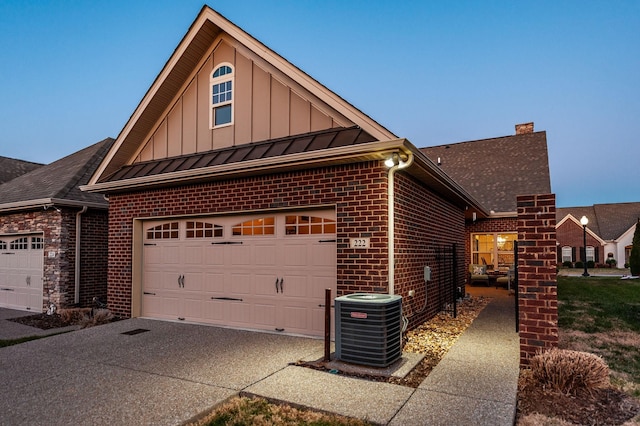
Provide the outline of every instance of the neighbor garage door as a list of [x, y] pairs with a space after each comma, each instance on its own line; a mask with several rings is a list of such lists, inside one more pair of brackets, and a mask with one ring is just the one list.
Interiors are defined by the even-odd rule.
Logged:
[[289, 333], [321, 336], [324, 332], [324, 295], [326, 287], [336, 294], [336, 266], [335, 215], [333, 211], [316, 211], [305, 213], [301, 212], [190, 219], [171, 219], [159, 221], [149, 221], [144, 224], [142, 314], [147, 317], [208, 323], [243, 328], [283, 331]]
[[43, 307], [43, 267], [44, 247], [42, 235], [11, 235], [0, 237], [0, 306], [20, 310], [33, 310], [41, 313]]

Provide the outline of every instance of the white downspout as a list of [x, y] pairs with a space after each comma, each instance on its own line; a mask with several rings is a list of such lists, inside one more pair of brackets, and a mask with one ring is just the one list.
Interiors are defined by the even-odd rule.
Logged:
[[87, 206], [83, 206], [81, 210], [76, 213], [76, 230], [75, 253], [75, 272], [74, 276], [75, 280], [75, 287], [74, 302], [76, 305], [79, 304], [80, 296], [80, 257], [81, 235], [81, 215], [87, 211]]
[[[395, 235], [394, 222], [395, 224], [394, 204], [395, 200], [394, 193], [394, 176], [396, 171], [407, 167], [411, 165], [414, 158], [413, 154], [409, 151], [407, 161], [404, 162], [398, 159], [398, 164], [395, 164], [389, 168], [388, 175], [388, 269], [388, 282], [389, 294], [393, 296], [395, 289], [395, 277], [394, 273], [395, 265], [395, 248], [394, 250]], [[394, 154], [395, 159], [397, 154]]]

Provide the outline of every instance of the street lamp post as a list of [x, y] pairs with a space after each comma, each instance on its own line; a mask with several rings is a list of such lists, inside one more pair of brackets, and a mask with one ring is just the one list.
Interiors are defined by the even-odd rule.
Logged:
[[585, 215], [581, 217], [580, 222], [583, 227], [583, 244], [584, 256], [583, 260], [584, 268], [584, 272], [582, 276], [586, 277], [590, 276], [587, 270], [587, 256], [586, 247], [587, 249], [586, 242], [586, 227], [588, 223], [588, 219]]

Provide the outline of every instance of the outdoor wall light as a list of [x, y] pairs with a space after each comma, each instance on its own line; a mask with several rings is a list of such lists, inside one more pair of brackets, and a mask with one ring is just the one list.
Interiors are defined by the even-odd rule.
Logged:
[[385, 160], [385, 166], [389, 168], [393, 167], [399, 164], [399, 157], [397, 153], [393, 153], [392, 156]]
[[586, 227], [588, 223], [588, 219], [585, 215], [581, 217], [580, 222], [583, 227], [583, 241], [584, 259], [583, 257], [584, 271], [582, 275], [582, 276], [586, 277], [590, 276], [587, 270], [587, 256], [586, 247], [587, 249], [586, 242]]
[[397, 168], [403, 168], [408, 165], [408, 161], [405, 159], [401, 158], [399, 154], [397, 153], [393, 153], [390, 157], [386, 159], [384, 163], [387, 168], [391, 168], [395, 166], [400, 166]]

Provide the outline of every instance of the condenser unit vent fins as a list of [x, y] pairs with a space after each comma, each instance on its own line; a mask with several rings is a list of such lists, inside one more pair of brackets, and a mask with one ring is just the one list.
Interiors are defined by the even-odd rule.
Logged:
[[401, 358], [402, 352], [401, 338], [402, 322], [402, 298], [397, 295], [356, 293], [335, 298], [335, 322], [336, 358], [343, 361], [364, 365], [378, 367], [386, 367]]

